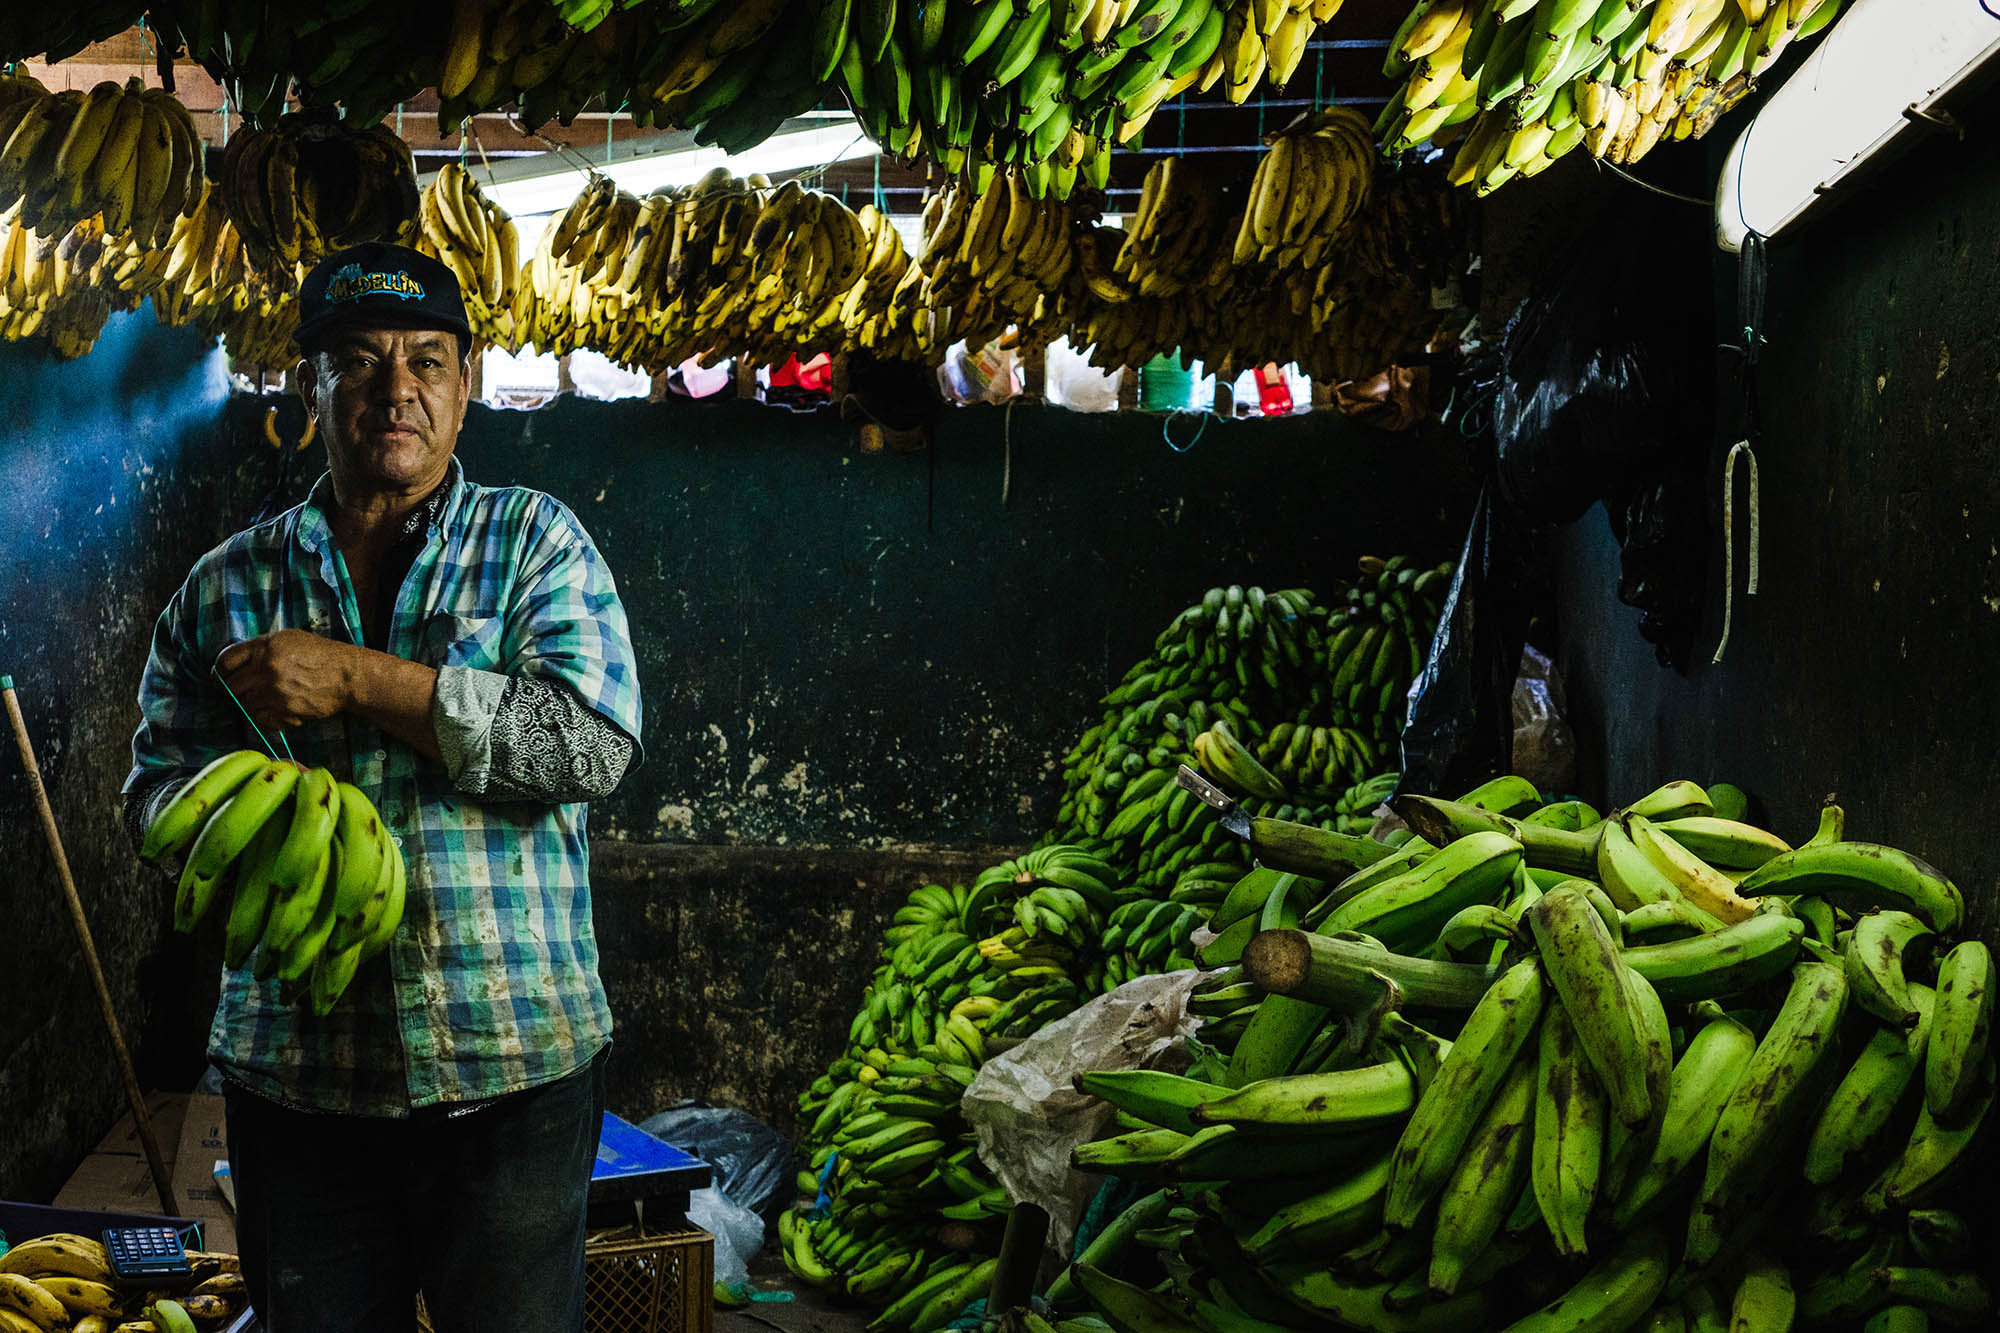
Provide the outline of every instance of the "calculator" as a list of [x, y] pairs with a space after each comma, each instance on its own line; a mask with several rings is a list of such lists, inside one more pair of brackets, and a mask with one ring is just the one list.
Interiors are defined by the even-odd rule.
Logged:
[[116, 1278], [123, 1283], [171, 1287], [178, 1281], [192, 1281], [192, 1268], [178, 1232], [168, 1226], [136, 1226], [104, 1229], [102, 1235], [108, 1258]]

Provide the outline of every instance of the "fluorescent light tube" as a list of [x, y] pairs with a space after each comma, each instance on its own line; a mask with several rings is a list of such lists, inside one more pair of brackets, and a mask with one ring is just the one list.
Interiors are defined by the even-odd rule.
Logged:
[[565, 209], [583, 187], [587, 168], [611, 177], [621, 188], [642, 195], [661, 186], [691, 184], [718, 165], [741, 177], [758, 171], [768, 175], [872, 155], [878, 150], [849, 115], [834, 119], [816, 115], [789, 120], [770, 137], [744, 153], [732, 156], [717, 147], [695, 145], [692, 133], [676, 131], [625, 144], [613, 143], [608, 152], [576, 150], [509, 159], [474, 171], [484, 194], [516, 217], [526, 217]]
[[2000, 49], [2000, 13], [1974, 0], [1856, 0], [1816, 42], [1804, 62], [1761, 108], [1728, 153], [1717, 187], [1715, 215], [1717, 241], [1723, 250], [1736, 254], [1749, 230], [1772, 237], [1803, 214], [1821, 195], [1836, 192], [1853, 170], [1918, 128], [1921, 118]]

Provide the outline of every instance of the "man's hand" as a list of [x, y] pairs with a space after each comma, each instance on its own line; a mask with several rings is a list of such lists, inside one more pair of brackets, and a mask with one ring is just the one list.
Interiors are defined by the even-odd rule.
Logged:
[[228, 645], [215, 659], [218, 673], [260, 728], [289, 729], [348, 710], [354, 704], [358, 650], [354, 646], [298, 629], [285, 629]]
[[384, 653], [295, 629], [287, 629], [230, 644], [217, 656], [216, 669], [260, 728], [287, 729], [344, 712], [354, 713], [433, 759], [441, 757], [431, 714], [436, 684], [435, 669]]

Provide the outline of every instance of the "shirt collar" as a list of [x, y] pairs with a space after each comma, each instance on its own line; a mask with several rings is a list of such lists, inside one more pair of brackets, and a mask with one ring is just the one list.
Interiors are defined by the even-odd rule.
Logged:
[[[300, 509], [296, 530], [297, 541], [308, 550], [319, 550], [332, 546], [332, 537], [329, 514], [335, 503], [330, 471], [325, 473], [314, 483]], [[426, 529], [434, 529], [451, 515], [459, 491], [464, 484], [461, 464], [455, 455], [448, 459], [446, 475], [438, 487], [413, 509], [398, 540], [405, 540], [417, 531], [410, 524], [422, 523]]]

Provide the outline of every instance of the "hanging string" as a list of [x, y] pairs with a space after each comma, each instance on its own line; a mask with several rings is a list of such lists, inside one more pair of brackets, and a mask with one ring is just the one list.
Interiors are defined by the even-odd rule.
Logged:
[[1738, 316], [1741, 332], [1743, 419], [1744, 438], [1731, 449], [1724, 462], [1725, 609], [1721, 636], [1712, 661], [1721, 662], [1731, 629], [1735, 575], [1734, 542], [1734, 478], [1739, 455], [1749, 459], [1749, 548], [1746, 596], [1757, 592], [1759, 567], [1759, 503], [1757, 463], [1752, 443], [1761, 437], [1761, 416], [1757, 374], [1762, 349], [1766, 278], [1764, 237], [1751, 230], [1743, 239], [1738, 268]]
[[[211, 670], [215, 678], [236, 705], [259, 740], [274, 759], [277, 757], [277, 750], [256, 723], [233, 690], [222, 676], [218, 666], [212, 665]], [[295, 763], [297, 763], [282, 732], [278, 732], [279, 740], [284, 749], [285, 757]]]
[[1699, 198], [1671, 191], [1648, 182], [1634, 175], [1615, 164], [1603, 159], [1593, 158], [1593, 165], [1608, 171], [1649, 192], [1674, 201], [1686, 203], [1708, 210], [1714, 206], [1714, 200]]
[[[1210, 420], [1217, 415], [1211, 411], [1194, 412], [1183, 410], [1177, 410], [1168, 414], [1162, 422], [1162, 438], [1173, 452], [1183, 454], [1191, 450], [1202, 437]], [[1199, 424], [1197, 430], [1184, 444], [1177, 441], [1173, 438], [1170, 428], [1175, 418], [1185, 415], [1197, 417]]]
[[1010, 498], [1012, 449], [1011, 442], [1011, 414], [1016, 400], [1010, 397], [1005, 405], [1003, 423], [1003, 476], [1001, 496], [1001, 504], [1003, 508], [1007, 507]]
[[1722, 629], [1712, 662], [1721, 663], [1731, 632], [1735, 575], [1734, 535], [1735, 529], [1735, 494], [1734, 481], [1738, 457], [1748, 459], [1748, 538], [1746, 596], [1757, 595], [1759, 580], [1760, 506], [1757, 460], [1749, 440], [1745, 439], [1734, 445], [1725, 458], [1723, 471], [1725, 570], [1725, 599]]
[[469, 117], [465, 123], [470, 129], [470, 134], [473, 146], [477, 148], [482, 165], [489, 185], [496, 184], [494, 173], [475, 124]]

